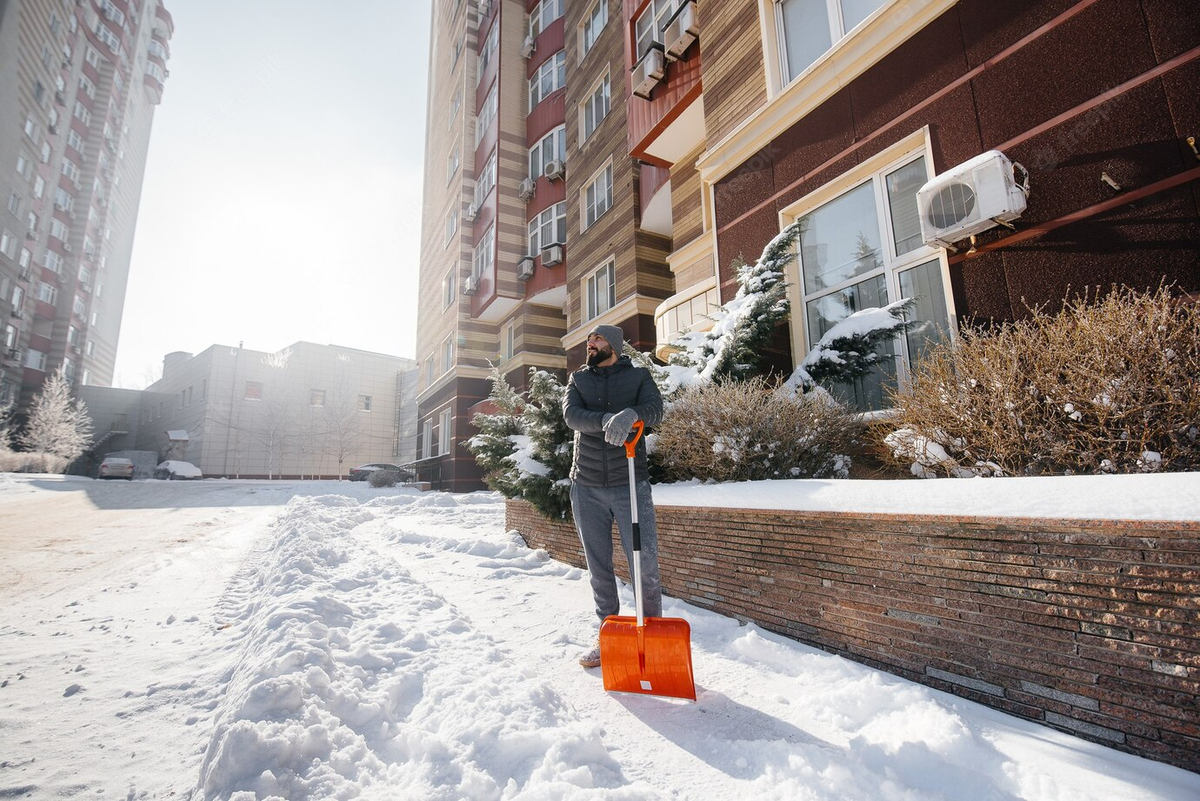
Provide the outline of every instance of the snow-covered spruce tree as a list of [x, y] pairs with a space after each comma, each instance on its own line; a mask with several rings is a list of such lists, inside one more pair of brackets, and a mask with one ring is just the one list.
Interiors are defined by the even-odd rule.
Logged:
[[879, 364], [892, 356], [879, 352], [879, 346], [910, 329], [915, 323], [907, 317], [915, 304], [915, 298], [906, 298], [883, 307], [863, 309], [836, 323], [809, 352], [784, 385], [791, 391], [806, 393], [818, 385], [851, 381], [866, 376]]
[[517, 483], [522, 497], [548, 518], [558, 520], [570, 520], [570, 472], [572, 457], [573, 432], [566, 425], [562, 410], [562, 402], [565, 391], [564, 385], [551, 373], [531, 368], [528, 394], [521, 419], [526, 441], [509, 459], [518, 467], [519, 475]]
[[521, 416], [525, 404], [518, 392], [505, 380], [499, 369], [493, 365], [489, 377], [492, 388], [488, 398], [496, 411], [491, 413], [477, 413], [471, 421], [481, 433], [463, 443], [483, 471], [485, 484], [491, 489], [499, 492], [507, 498], [521, 497], [517, 483], [519, 478], [515, 464], [509, 458], [517, 449], [518, 438], [522, 437]]
[[49, 454], [62, 460], [64, 467], [83, 453], [92, 440], [93, 424], [82, 401], [70, 396], [70, 385], [65, 375], [65, 369], [61, 366], [45, 383], [41, 391], [34, 397], [25, 429], [19, 437], [20, 445], [28, 451]]
[[739, 289], [735, 297], [712, 315], [714, 325], [710, 331], [686, 334], [674, 343], [681, 350], [671, 356], [669, 363], [674, 369], [669, 372], [673, 380], [666, 386], [670, 394], [679, 386], [703, 382], [745, 379], [759, 373], [761, 355], [779, 323], [786, 319], [789, 309], [784, 278], [786, 266], [796, 258], [794, 246], [803, 231], [803, 220], [799, 220], [784, 228], [767, 246], [753, 265], [736, 265]]

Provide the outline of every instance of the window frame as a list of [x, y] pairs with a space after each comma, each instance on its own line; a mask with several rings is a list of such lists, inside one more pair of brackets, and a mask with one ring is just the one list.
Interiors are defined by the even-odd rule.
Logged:
[[438, 451], [439, 455], [444, 455], [450, 453], [452, 443], [453, 407], [446, 407], [439, 412], [438, 419], [438, 427], [439, 431], [438, 440]]
[[495, 261], [496, 227], [494, 221], [473, 249], [472, 268], [472, 276], [478, 279], [482, 277], [485, 269]]
[[[583, 20], [580, 24], [579, 36], [580, 61], [594, 48], [596, 42], [608, 23], [608, 0], [597, 0], [584, 15]], [[596, 23], [598, 16], [601, 20]]]
[[[565, 49], [561, 49], [545, 59], [528, 80], [528, 108], [530, 112], [543, 101], [553, 94], [566, 86], [566, 70]], [[548, 77], [550, 81], [550, 86], [548, 90], [544, 86]]]
[[[616, 290], [616, 261], [615, 256], [610, 256], [601, 265], [590, 272], [584, 277], [582, 290], [583, 306], [586, 321], [590, 322], [601, 317], [617, 306]], [[599, 291], [601, 287], [599, 281], [601, 273], [607, 273], [606, 277], [607, 298], [608, 304], [602, 308], [599, 302]]]
[[[531, 257], [535, 257], [546, 247], [565, 244], [566, 234], [566, 201], [560, 201], [538, 213], [528, 223], [528, 253]], [[547, 241], [542, 236], [542, 231], [548, 226], [552, 227], [553, 238]], [[562, 237], [557, 236], [561, 231]]]
[[[610, 158], [605, 165], [598, 169], [580, 189], [580, 233], [585, 232], [598, 223], [603, 216], [614, 206], [614, 175], [613, 160]], [[598, 196], [594, 202], [588, 200], [588, 193], [594, 190], [599, 195], [599, 184], [603, 178], [607, 181], [606, 204], [601, 210]]]
[[[535, 182], [544, 175], [547, 164], [553, 160], [566, 160], [567, 146], [566, 126], [565, 123], [554, 128], [541, 137], [528, 151], [528, 158], [529, 178]], [[551, 158], [546, 158], [545, 148], [548, 141], [553, 146], [555, 151]], [[533, 168], [535, 151], [538, 155], [538, 169]]]
[[[593, 86], [580, 104], [579, 111], [579, 147], [581, 148], [591, 137], [608, 116], [612, 109], [611, 94], [611, 72], [607, 69], [604, 74]], [[598, 96], [603, 96], [603, 114], [597, 115], [595, 110]], [[589, 110], [592, 114], [593, 124], [589, 129], [587, 122]]]

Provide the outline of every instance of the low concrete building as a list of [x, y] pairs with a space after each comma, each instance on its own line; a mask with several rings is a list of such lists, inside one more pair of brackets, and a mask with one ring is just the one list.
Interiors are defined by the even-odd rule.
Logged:
[[160, 458], [181, 458], [196, 464], [206, 476], [314, 478], [343, 476], [350, 467], [367, 462], [411, 463], [416, 459], [416, 362], [410, 359], [337, 346], [298, 342], [274, 354], [217, 344], [196, 355], [177, 351], [165, 356], [163, 377], [143, 391], [80, 387], [77, 394], [87, 405], [97, 433], [94, 457], [123, 448], [158, 452]]

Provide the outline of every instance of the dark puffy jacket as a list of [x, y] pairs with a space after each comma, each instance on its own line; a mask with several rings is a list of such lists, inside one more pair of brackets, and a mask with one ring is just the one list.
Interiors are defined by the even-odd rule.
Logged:
[[[584, 367], [571, 374], [563, 402], [564, 417], [568, 426], [575, 431], [571, 479], [586, 486], [628, 486], [628, 469], [624, 446], [609, 446], [603, 437], [603, 417], [632, 407], [647, 427], [655, 426], [661, 421], [663, 410], [661, 396], [649, 371], [645, 368], [635, 367], [627, 356], [622, 356], [614, 365], [607, 367]], [[644, 437], [636, 444], [635, 471], [638, 481], [648, 479], [646, 448]]]

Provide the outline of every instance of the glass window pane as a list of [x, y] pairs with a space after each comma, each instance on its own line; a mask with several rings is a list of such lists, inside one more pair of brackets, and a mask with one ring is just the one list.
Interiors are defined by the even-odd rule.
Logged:
[[911, 317], [918, 322], [906, 335], [909, 361], [913, 363], [919, 361], [932, 346], [947, 341], [949, 326], [940, 262], [935, 259], [900, 273], [899, 280], [901, 296], [907, 298], [916, 298], [916, 304]]
[[883, 4], [884, 0], [840, 0], [844, 28], [843, 33], [847, 33], [858, 25]]
[[810, 294], [839, 284], [856, 276], [868, 273], [882, 266], [882, 259], [874, 193], [871, 184], [867, 183], [837, 198], [804, 217], [805, 224], [801, 239], [801, 259], [805, 293]]
[[921, 246], [922, 242], [918, 207], [916, 193], [926, 181], [926, 172], [924, 158], [922, 157], [886, 176], [886, 188], [897, 257]]
[[832, 46], [826, 0], [784, 0], [780, 4], [783, 47], [786, 60], [787, 80], [792, 80]]
[[[806, 305], [810, 346], [814, 346], [829, 329], [852, 314], [863, 309], [881, 307], [889, 303], [885, 276], [880, 275], [809, 302]], [[875, 351], [884, 357], [871, 374], [850, 382], [837, 382], [826, 386], [829, 391], [856, 411], [878, 410], [884, 407], [884, 387], [895, 383], [895, 348], [890, 339]]]

